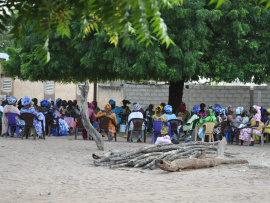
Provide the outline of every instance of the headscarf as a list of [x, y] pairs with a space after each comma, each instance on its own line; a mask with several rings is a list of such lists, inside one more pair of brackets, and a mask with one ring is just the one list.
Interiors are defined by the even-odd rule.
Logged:
[[242, 107], [237, 107], [235, 113], [236, 111], [236, 115], [241, 114], [243, 112], [244, 108]]
[[200, 109], [200, 107], [201, 106], [197, 105], [193, 107], [193, 113], [195, 114], [199, 113]]
[[61, 102], [61, 98], [57, 98], [56, 101], [57, 104], [60, 100]]
[[93, 105], [97, 104], [97, 101], [93, 101], [91, 102]]
[[179, 106], [180, 111], [182, 112], [186, 110], [186, 106], [182, 104]]
[[110, 111], [111, 109], [111, 105], [110, 104], [106, 104], [104, 109], [106, 110], [104, 111]]
[[270, 114], [270, 108], [266, 110], [268, 111], [267, 112]]
[[29, 105], [31, 103], [31, 99], [27, 96], [25, 96], [25, 97], [21, 99], [21, 104], [24, 106]]
[[163, 106], [160, 105], [156, 107], [155, 111], [155, 115], [157, 115], [157, 114], [160, 109], [160, 113], [163, 109]]
[[221, 110], [220, 108], [220, 114], [224, 114], [222, 115], [226, 116], [226, 111], [223, 107]]
[[52, 101], [52, 99], [50, 97], [48, 101], [49, 101], [50, 104]]
[[42, 107], [47, 107], [48, 106], [50, 102], [47, 100], [43, 100], [41, 104]]
[[12, 105], [16, 103], [17, 101], [17, 97], [15, 96], [9, 96], [8, 98], [7, 96], [7, 101], [9, 105]]
[[264, 113], [268, 111], [264, 108], [261, 108], [261, 113]]
[[215, 104], [215, 106], [220, 108], [221, 110], [222, 108], [220, 104], [219, 104]]
[[137, 103], [133, 105], [133, 110], [138, 111], [141, 109], [141, 105], [138, 103]]
[[231, 104], [228, 108], [228, 111], [230, 111], [234, 113], [236, 110], [236, 108], [231, 106]]
[[259, 106], [253, 105], [253, 108], [258, 112], [256, 113], [261, 113], [261, 107]]
[[43, 101], [45, 100], [43, 99], [41, 99], [40, 102], [40, 106], [41, 106]]
[[74, 102], [72, 103], [75, 103], [76, 102], [77, 104], [77, 100], [76, 99], [72, 101]]
[[216, 113], [220, 113], [221, 109], [219, 106], [215, 106], [217, 107], [214, 109]]
[[94, 109], [96, 107], [91, 103], [89, 103], [88, 106], [88, 108], [90, 108]]
[[171, 105], [167, 105], [164, 107], [164, 111], [167, 113], [172, 113], [172, 106]]
[[110, 100], [109, 103], [111, 105], [115, 104], [114, 105], [117, 103], [113, 100]]

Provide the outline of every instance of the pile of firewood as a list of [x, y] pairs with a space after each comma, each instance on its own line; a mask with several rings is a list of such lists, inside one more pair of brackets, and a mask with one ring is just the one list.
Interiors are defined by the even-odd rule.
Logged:
[[[121, 152], [115, 151], [109, 151], [108, 153], [101, 155], [93, 154], [94, 162], [94, 166], [109, 166], [110, 168], [127, 167], [133, 167], [135, 168], [142, 167], [142, 169], [154, 169], [156, 166], [164, 170], [164, 165], [166, 169], [169, 165], [176, 165], [172, 163], [178, 163], [180, 158], [182, 160], [180, 164], [184, 164], [183, 159], [188, 160], [186, 163], [202, 165], [200, 166], [188, 166], [184, 168], [195, 168], [210, 167], [215, 166], [220, 164], [237, 163], [247, 163], [247, 160], [232, 160], [224, 159], [224, 155], [232, 158], [232, 155], [228, 153], [224, 153], [224, 147], [226, 144], [226, 140], [223, 140], [212, 143], [202, 142], [192, 142], [185, 144], [180, 144], [176, 145], [172, 144], [166, 144], [152, 145], [143, 147]], [[168, 171], [174, 171], [184, 169], [180, 165], [179, 167], [175, 167], [172, 170], [168, 169]], [[192, 160], [204, 159], [204, 161], [190, 161], [193, 163], [189, 163], [191, 158], [196, 158]]]

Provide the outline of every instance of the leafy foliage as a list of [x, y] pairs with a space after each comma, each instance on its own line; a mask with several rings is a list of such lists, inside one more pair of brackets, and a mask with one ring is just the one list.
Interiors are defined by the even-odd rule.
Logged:
[[[175, 82], [183, 80], [187, 81], [197, 80], [201, 77], [209, 78], [213, 81], [224, 81], [231, 82], [238, 78], [244, 82], [250, 82], [261, 83], [269, 80], [269, 56], [270, 40], [269, 11], [254, 2], [246, 2], [239, 0], [230, 1], [218, 8], [212, 5], [208, 5], [208, 1], [202, 0], [186, 0], [184, 6], [174, 6], [169, 10], [165, 8], [161, 10], [164, 20], [175, 46], [167, 47], [154, 39], [151, 45], [147, 47], [135, 40], [136, 35], [130, 37], [135, 42], [124, 47], [115, 47], [108, 43], [111, 37], [106, 29], [101, 27], [100, 32], [92, 31], [85, 35], [85, 23], [77, 18], [71, 20], [70, 29], [70, 37], [64, 37], [54, 34], [49, 35], [49, 43], [48, 48], [52, 60], [44, 65], [39, 58], [39, 50], [44, 48], [42, 37], [35, 30], [36, 24], [24, 25], [28, 28], [25, 37], [18, 41], [14, 49], [9, 50], [11, 61], [4, 64], [5, 73], [11, 76], [17, 76], [21, 79], [38, 80], [52, 80], [66, 82], [72, 81], [77, 82], [88, 80], [95, 82], [120, 79], [138, 81], [144, 80], [171, 81]], [[13, 64], [12, 60], [19, 60], [19, 62]]]

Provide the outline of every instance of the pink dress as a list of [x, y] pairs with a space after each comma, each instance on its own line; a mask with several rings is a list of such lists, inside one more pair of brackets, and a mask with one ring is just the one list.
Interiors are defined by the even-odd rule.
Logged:
[[[75, 122], [73, 117], [65, 117], [64, 115], [64, 120], [65, 120], [69, 127], [70, 128], [74, 130], [76, 129], [76, 122]], [[65, 109], [61, 106], [59, 110], [60, 112], [62, 109], [62, 114], [65, 114], [66, 113], [66, 109]], [[58, 112], [60, 115], [60, 116], [57, 114], [60, 118], [61, 114]]]
[[[245, 128], [241, 130], [239, 137], [240, 140], [248, 141], [249, 134], [250, 134], [252, 129], [250, 128]], [[256, 121], [260, 122], [261, 120], [261, 113], [257, 113], [256, 115], [255, 113], [255, 116], [252, 117], [255, 118]], [[262, 132], [256, 129], [253, 129], [253, 132], [257, 134], [259, 134]], [[254, 141], [254, 140], [251, 136], [250, 141]]]

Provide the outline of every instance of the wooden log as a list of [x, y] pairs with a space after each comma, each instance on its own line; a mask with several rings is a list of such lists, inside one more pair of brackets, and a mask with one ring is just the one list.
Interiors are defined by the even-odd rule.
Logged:
[[213, 159], [179, 159], [172, 162], [167, 162], [161, 159], [159, 159], [155, 160], [155, 165], [161, 169], [167, 171], [171, 172], [180, 171], [184, 169], [193, 169], [204, 168], [213, 167], [217, 166], [221, 164], [244, 164], [249, 162], [246, 160], [244, 160], [232, 159], [233, 160], [215, 158]]
[[134, 167], [134, 168], [141, 167], [155, 160], [157, 158], [155, 157], [149, 157], [151, 158], [147, 158], [137, 163]]
[[98, 149], [100, 150], [104, 150], [104, 143], [101, 134], [94, 128], [90, 122], [89, 118], [89, 114], [88, 110], [87, 101], [89, 89], [89, 83], [85, 81], [84, 85], [79, 85], [79, 88], [81, 92], [80, 98], [81, 100], [82, 117], [82, 121], [85, 128], [90, 135], [91, 133], [91, 135], [96, 143]]
[[223, 138], [219, 144], [218, 145], [217, 152], [217, 156], [220, 158], [224, 158], [224, 152], [225, 148], [224, 150], [226, 144], [227, 144], [226, 138], [224, 136]]

